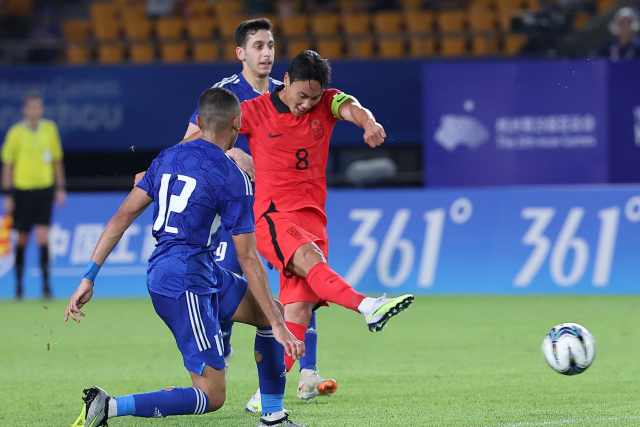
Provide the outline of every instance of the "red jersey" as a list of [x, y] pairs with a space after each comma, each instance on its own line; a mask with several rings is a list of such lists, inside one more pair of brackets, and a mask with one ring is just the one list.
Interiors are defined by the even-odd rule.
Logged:
[[246, 134], [254, 162], [256, 174], [256, 185], [254, 211], [257, 219], [268, 210], [272, 202], [278, 212], [288, 212], [308, 208], [315, 208], [325, 217], [326, 185], [326, 170], [330, 139], [335, 123], [339, 120], [332, 112], [332, 102], [341, 92], [335, 89], [325, 89], [319, 103], [301, 117], [294, 116], [278, 96], [281, 86], [274, 91], [242, 103], [242, 125], [239, 134]]

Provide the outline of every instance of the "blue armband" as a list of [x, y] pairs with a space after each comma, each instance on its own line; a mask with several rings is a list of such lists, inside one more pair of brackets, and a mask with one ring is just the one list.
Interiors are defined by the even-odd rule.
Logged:
[[83, 278], [85, 278], [93, 282], [95, 282], [96, 277], [101, 267], [102, 266], [98, 264], [93, 261], [90, 261], [85, 271]]

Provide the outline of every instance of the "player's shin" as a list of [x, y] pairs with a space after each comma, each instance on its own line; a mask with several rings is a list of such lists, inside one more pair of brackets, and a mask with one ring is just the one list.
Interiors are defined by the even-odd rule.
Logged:
[[308, 273], [306, 279], [309, 285], [318, 296], [322, 299], [342, 306], [358, 312], [358, 305], [366, 296], [356, 291], [339, 275], [334, 271], [324, 262], [318, 262]]
[[[293, 322], [285, 321], [285, 324], [291, 333], [300, 341], [305, 342], [306, 338], [307, 327]], [[293, 358], [285, 354], [284, 359], [286, 367], [286, 371], [289, 372], [295, 362]]]
[[194, 387], [184, 388], [176, 388], [167, 389], [151, 392], [112, 398], [109, 404], [109, 412], [108, 417], [131, 415], [139, 417], [154, 418], [176, 415], [202, 414], [208, 412], [209, 402], [209, 398], [204, 392]]
[[317, 355], [317, 339], [318, 341], [316, 325], [316, 312], [313, 311], [308, 327], [302, 340], [305, 344], [305, 356], [301, 357], [299, 361], [300, 363], [300, 370], [305, 369], [316, 371]]
[[283, 407], [283, 403], [286, 381], [286, 373], [284, 359], [284, 347], [275, 340], [271, 327], [257, 328], [254, 350], [258, 371], [262, 405], [262, 415], [282, 413], [284, 417]]

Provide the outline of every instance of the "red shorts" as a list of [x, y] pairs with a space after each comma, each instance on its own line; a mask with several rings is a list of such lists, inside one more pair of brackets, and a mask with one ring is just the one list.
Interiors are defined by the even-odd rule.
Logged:
[[259, 253], [272, 264], [280, 273], [280, 290], [279, 299], [284, 305], [295, 302], [309, 302], [324, 305], [328, 305], [325, 301], [319, 298], [311, 288], [305, 278], [297, 276], [286, 270], [286, 266], [297, 249], [305, 243], [315, 243], [327, 259], [328, 255], [328, 240], [325, 225], [325, 218], [313, 209], [305, 209], [294, 212], [269, 212], [264, 214], [257, 220], [255, 230]]

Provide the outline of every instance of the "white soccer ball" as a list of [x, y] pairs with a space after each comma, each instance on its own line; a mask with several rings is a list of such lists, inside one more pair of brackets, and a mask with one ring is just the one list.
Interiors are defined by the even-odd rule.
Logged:
[[552, 328], [547, 334], [543, 340], [542, 347], [542, 352], [549, 366], [555, 371], [565, 375], [576, 375], [585, 371], [592, 363], [595, 357], [596, 351], [596, 347], [595, 340], [590, 332], [584, 326], [574, 323], [563, 323]]

